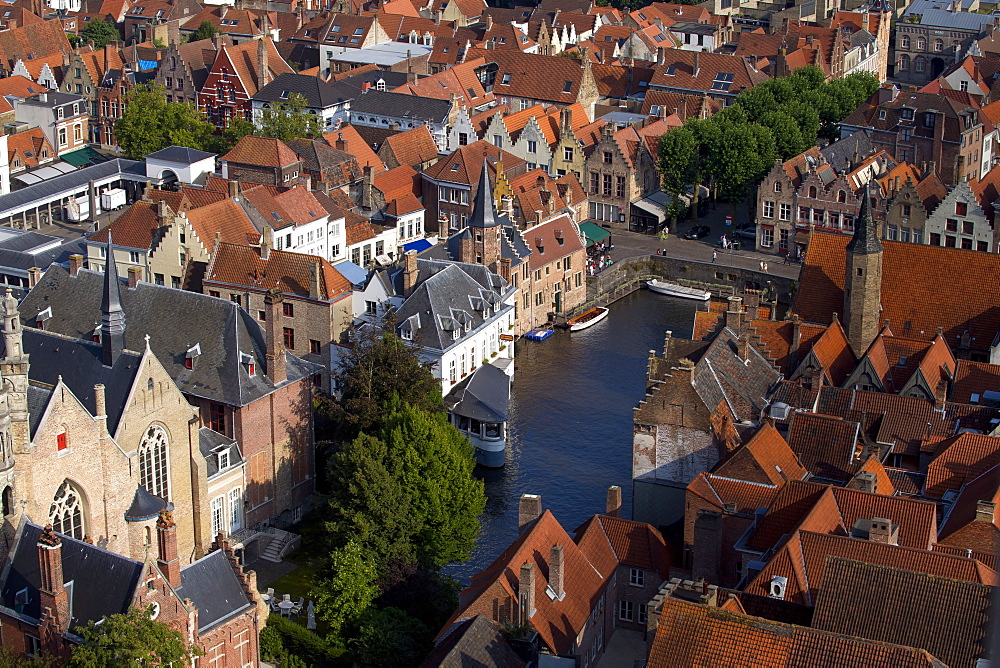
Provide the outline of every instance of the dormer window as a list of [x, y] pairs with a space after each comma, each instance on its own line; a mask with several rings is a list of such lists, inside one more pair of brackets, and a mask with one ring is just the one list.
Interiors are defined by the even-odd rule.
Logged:
[[912, 121], [914, 117], [914, 110], [911, 108], [904, 108], [906, 107], [900, 109], [900, 116], [902, 120]]
[[201, 355], [200, 342], [187, 350], [185, 357], [185, 369], [193, 369], [195, 358]]
[[242, 353], [241, 356], [241, 363], [246, 367], [248, 374], [252, 376], [255, 375], [255, 365], [254, 358], [250, 354]]
[[401, 339], [405, 341], [412, 341], [412, 330], [408, 328], [401, 328], [400, 333]]
[[230, 465], [230, 451], [228, 447], [227, 448], [218, 452], [218, 466], [220, 471], [227, 469]]
[[44, 329], [44, 324], [47, 320], [52, 318], [53, 315], [51, 306], [50, 306], [38, 313], [36, 317], [36, 327], [39, 329]]

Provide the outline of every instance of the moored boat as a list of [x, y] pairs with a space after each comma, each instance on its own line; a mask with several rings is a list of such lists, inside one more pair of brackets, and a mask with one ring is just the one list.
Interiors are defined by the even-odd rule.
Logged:
[[711, 293], [707, 291], [692, 287], [684, 286], [655, 279], [647, 281], [647, 287], [651, 290], [658, 293], [678, 297], [703, 301], [708, 301], [711, 297]]
[[596, 324], [608, 316], [610, 310], [605, 307], [594, 307], [577, 316], [567, 320], [566, 325], [570, 331], [580, 331]]
[[542, 341], [551, 336], [554, 332], [551, 326], [544, 326], [530, 331], [524, 335], [527, 339], [535, 341]]

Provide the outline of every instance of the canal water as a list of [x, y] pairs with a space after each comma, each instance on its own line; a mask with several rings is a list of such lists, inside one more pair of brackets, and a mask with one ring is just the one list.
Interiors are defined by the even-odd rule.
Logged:
[[522, 493], [541, 494], [544, 508], [551, 510], [570, 534], [591, 515], [604, 511], [607, 487], [616, 484], [622, 486], [625, 517], [630, 513], [632, 424], [632, 408], [643, 398], [649, 349], [661, 354], [665, 330], [672, 330], [675, 336], [690, 338], [697, 303], [641, 290], [612, 305], [609, 317], [589, 329], [573, 333], [561, 329], [542, 343], [522, 340], [517, 343], [506, 468], [499, 470], [476, 470], [484, 482], [488, 501], [481, 519], [481, 533], [471, 560], [447, 567], [446, 572], [464, 582], [491, 563], [517, 536], [518, 499]]

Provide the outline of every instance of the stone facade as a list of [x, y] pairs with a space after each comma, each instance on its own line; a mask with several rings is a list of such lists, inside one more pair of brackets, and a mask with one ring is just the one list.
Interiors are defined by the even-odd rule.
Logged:
[[628, 208], [631, 201], [640, 197], [643, 190], [632, 156], [626, 154], [624, 143], [616, 141], [613, 124], [608, 124], [605, 128], [601, 139], [596, 145], [587, 159], [583, 185], [589, 196], [590, 218], [596, 221], [607, 222], [619, 227], [626, 227], [628, 223]]

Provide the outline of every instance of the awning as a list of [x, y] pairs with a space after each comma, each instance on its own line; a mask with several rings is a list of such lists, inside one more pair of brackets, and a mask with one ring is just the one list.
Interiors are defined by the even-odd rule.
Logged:
[[588, 221], [580, 224], [580, 230], [586, 237], [589, 245], [597, 244], [610, 237], [611, 233], [607, 230], [592, 222]]
[[432, 247], [432, 245], [427, 239], [420, 239], [403, 245], [403, 250], [406, 252], [413, 250], [419, 253]]
[[658, 222], [661, 223], [665, 221], [667, 216], [665, 207], [660, 203], [652, 199], [647, 197], [632, 202], [632, 205], [649, 213], [656, 217]]
[[107, 161], [108, 158], [89, 147], [85, 147], [76, 151], [59, 155], [60, 159], [77, 167], [82, 167], [88, 165], [101, 163]]

